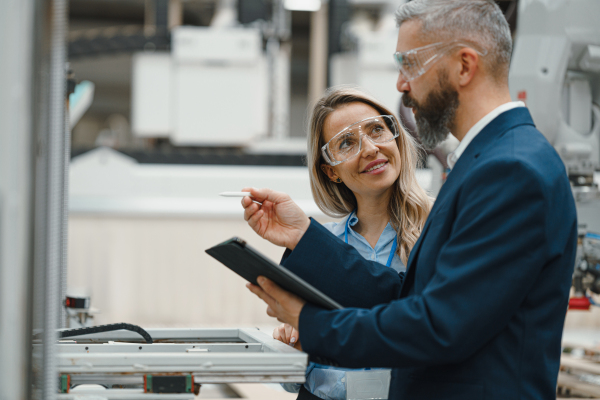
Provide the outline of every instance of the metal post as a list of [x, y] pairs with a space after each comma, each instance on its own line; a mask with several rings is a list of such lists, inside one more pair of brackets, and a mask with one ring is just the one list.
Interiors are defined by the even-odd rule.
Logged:
[[31, 315], [30, 310], [33, 242], [31, 225], [33, 218], [33, 108], [32, 104], [33, 60], [34, 0], [5, 0], [0, 15], [0, 103], [0, 399], [29, 399], [29, 366], [31, 343]]
[[272, 19], [268, 32], [266, 51], [268, 66], [268, 108], [269, 112], [268, 125], [268, 132], [270, 137], [276, 139], [286, 139], [289, 135], [289, 114], [290, 92], [290, 70], [291, 46], [288, 42], [291, 34], [291, 15], [290, 11], [286, 10], [282, 0], [273, 0]]
[[67, 286], [68, 260], [68, 237], [69, 215], [69, 173], [71, 149], [71, 130], [69, 121], [68, 104], [68, 100], [65, 107], [64, 135], [63, 140], [64, 146], [63, 163], [62, 168], [63, 172], [62, 203], [61, 251], [60, 268], [60, 284], [59, 301], [60, 307], [58, 324], [59, 328], [67, 328], [67, 318], [66, 309], [61, 305], [66, 298]]
[[309, 102], [313, 102], [322, 96], [327, 87], [328, 63], [328, 3], [322, 0], [320, 9], [312, 13], [311, 17], [310, 28], [309, 78]]
[[61, 270], [64, 211], [63, 194], [64, 189], [65, 137], [66, 54], [67, 16], [68, 0], [52, 0], [50, 32], [50, 71], [48, 100], [49, 112], [48, 116], [49, 126], [47, 145], [47, 176], [45, 242], [45, 275], [43, 328], [44, 328], [43, 338], [44, 342], [42, 373], [43, 378], [42, 395], [44, 399], [52, 399], [56, 397], [57, 389], [56, 349], [57, 331], [61, 306], [60, 293], [61, 289], [60, 274]]

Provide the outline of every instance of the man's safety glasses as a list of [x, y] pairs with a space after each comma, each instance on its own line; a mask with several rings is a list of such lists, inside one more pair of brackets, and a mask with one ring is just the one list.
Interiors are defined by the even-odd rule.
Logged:
[[481, 56], [487, 55], [487, 50], [479, 48], [464, 41], [455, 40], [448, 42], [440, 42], [410, 50], [406, 52], [398, 52], [394, 53], [394, 58], [399, 71], [407, 82], [409, 82], [424, 74], [428, 70], [445, 55], [449, 53], [457, 47], [469, 47], [476, 51]]
[[380, 115], [359, 121], [345, 128], [337, 134], [326, 144], [321, 148], [323, 156], [327, 163], [333, 166], [337, 165], [354, 157], [359, 154], [362, 148], [362, 139], [365, 135], [373, 144], [386, 144], [399, 136], [399, 129], [395, 118], [391, 115]]

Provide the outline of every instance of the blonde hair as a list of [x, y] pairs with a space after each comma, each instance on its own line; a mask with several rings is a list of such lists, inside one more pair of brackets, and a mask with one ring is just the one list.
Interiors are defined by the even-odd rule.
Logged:
[[[324, 144], [323, 133], [324, 125], [327, 117], [340, 107], [351, 103], [360, 102], [372, 107], [382, 115], [395, 115], [391, 111], [375, 99], [354, 87], [332, 87], [314, 105], [309, 124], [307, 162], [309, 170], [311, 190], [316, 204], [326, 215], [336, 218], [345, 216], [352, 212], [357, 206], [356, 196], [345, 184], [335, 184], [319, 167], [327, 162], [322, 157], [321, 149]], [[402, 168], [399, 177], [395, 182], [388, 206], [388, 212], [391, 224], [398, 235], [397, 239], [398, 245], [396, 252], [406, 265], [411, 250], [419, 237], [431, 208], [431, 203], [430, 199], [422, 187], [418, 184], [415, 173], [418, 160], [417, 145], [413, 138], [405, 130], [395, 117], [396, 122], [400, 129], [400, 134], [396, 141], [399, 149]]]

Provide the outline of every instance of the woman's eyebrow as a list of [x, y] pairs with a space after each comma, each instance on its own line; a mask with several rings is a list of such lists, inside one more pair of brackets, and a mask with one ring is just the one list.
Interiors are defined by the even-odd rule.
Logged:
[[367, 121], [365, 125], [364, 124], [364, 128], [368, 128], [373, 126], [374, 125], [383, 125], [385, 126], [385, 124], [383, 124], [383, 122], [378, 119], [372, 119], [374, 120]]

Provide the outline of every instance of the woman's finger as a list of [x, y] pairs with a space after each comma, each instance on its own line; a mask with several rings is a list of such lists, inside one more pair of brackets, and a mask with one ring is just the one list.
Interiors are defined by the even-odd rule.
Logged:
[[289, 341], [290, 343], [294, 343], [298, 341], [299, 337], [299, 333], [296, 329], [292, 329], [292, 330]]
[[256, 188], [245, 188], [241, 190], [245, 192], [249, 192], [252, 194], [253, 200], [257, 201], [261, 203], [265, 200], [270, 199], [268, 200], [273, 200], [270, 198], [276, 197], [277, 193], [267, 188], [258, 189]]
[[259, 210], [247, 221], [249, 226], [256, 232], [260, 234], [259, 231], [262, 217], [264, 216], [264, 212], [261, 210]]
[[248, 223], [253, 230], [260, 234], [258, 225], [260, 221], [264, 214], [264, 210], [258, 210], [248, 221]]
[[289, 338], [288, 340], [285, 336], [285, 332], [282, 324], [274, 329], [273, 334], [273, 338], [282, 342], [286, 344], [289, 344]]
[[250, 206], [250, 205], [255, 204], [249, 196], [246, 196], [242, 198], [241, 203], [243, 208], [245, 209]]
[[253, 203], [244, 209], [244, 219], [247, 221], [258, 211], [260, 210], [259, 204]]
[[293, 328], [292, 326], [288, 324], [284, 324], [284, 328], [285, 336], [287, 342], [290, 342], [292, 336]]

